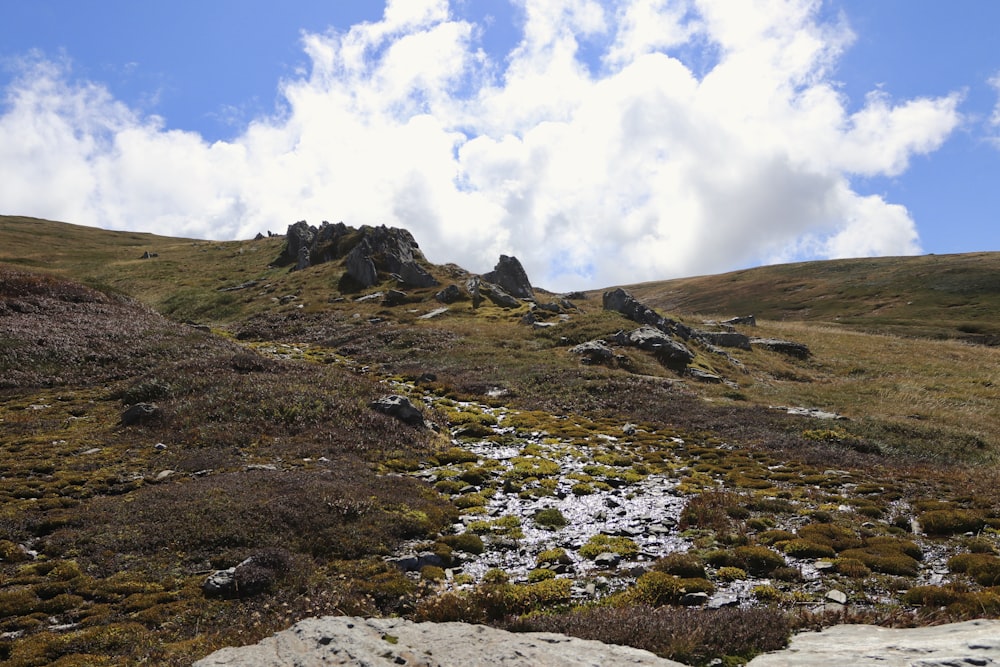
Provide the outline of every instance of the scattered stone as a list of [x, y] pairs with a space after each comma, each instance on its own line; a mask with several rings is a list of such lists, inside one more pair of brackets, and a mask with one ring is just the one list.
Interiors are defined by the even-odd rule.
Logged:
[[776, 409], [785, 410], [788, 414], [826, 420], [845, 420], [848, 418], [839, 414], [814, 408], [798, 407], [789, 407], [781, 406]]
[[758, 347], [771, 351], [802, 359], [806, 359], [812, 355], [809, 349], [805, 344], [785, 340], [766, 338], [750, 338], [750, 345]]
[[103, 450], [101, 450], [101, 448], [94, 447], [96, 448], [91, 448], [87, 450], [80, 453], [80, 455], [90, 455], [98, 453]]
[[848, 598], [847, 597], [846, 593], [837, 589], [833, 589], [828, 591], [825, 595], [825, 599], [839, 604], [846, 604]]
[[141, 257], [141, 259], [149, 259], [153, 258], [158, 257], [158, 253], [153, 252], [145, 251]]
[[162, 481], [175, 474], [175, 470], [171, 470], [167, 469], [169, 470], [164, 470], [160, 472], [155, 476], [153, 481], [158, 482]]
[[740, 316], [732, 318], [728, 320], [724, 320], [721, 324], [732, 326], [737, 326], [739, 325], [755, 327], [756, 325], [756, 320], [754, 315], [749, 315], [747, 316]]
[[128, 426], [148, 423], [160, 418], [162, 414], [162, 410], [154, 404], [148, 403], [138, 403], [131, 406], [124, 411], [121, 416], [121, 425]]
[[481, 276], [484, 281], [498, 286], [505, 292], [517, 298], [528, 299], [534, 298], [533, 290], [527, 275], [519, 261], [513, 256], [501, 255], [493, 271]]
[[552, 667], [580, 667], [596, 665], [613, 665], [625, 667], [684, 667], [680, 664], [644, 650], [569, 637], [553, 633], [513, 633], [485, 626], [460, 623], [418, 623], [398, 618], [368, 619], [353, 617], [323, 617], [303, 620], [288, 629], [251, 646], [222, 649], [194, 663], [194, 667], [277, 667], [287, 665], [312, 666], [407, 665], [413, 667], [523, 667], [541, 665]]
[[594, 563], [596, 567], [607, 569], [617, 567], [621, 560], [621, 555], [613, 552], [603, 552], [594, 558]]
[[370, 403], [371, 408], [411, 425], [424, 425], [424, 417], [420, 410], [406, 397], [398, 395], [388, 395]]
[[435, 309], [429, 312], [418, 317], [418, 319], [427, 320], [435, 318], [449, 311], [449, 307], [440, 307], [442, 308]]
[[167, 445], [161, 442], [162, 443], [157, 443], [154, 445], [154, 449], [161, 451], [165, 450], [169, 447]]
[[697, 592], [693, 593], [686, 593], [681, 599], [681, 604], [687, 606], [700, 606], [706, 604], [709, 600], [709, 595], [704, 592]]

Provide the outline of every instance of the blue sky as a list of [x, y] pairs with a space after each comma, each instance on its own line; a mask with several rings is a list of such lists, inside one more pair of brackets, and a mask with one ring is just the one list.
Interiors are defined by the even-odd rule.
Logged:
[[765, 263], [835, 257], [1000, 250], [1000, 56], [992, 33], [1000, 22], [1000, 3], [984, 0], [943, 3], [931, 0], [567, 0], [421, 0], [275, 3], [258, 0], [191, 2], [13, 0], [4, 4], [0, 43], [0, 212], [120, 229], [219, 239], [244, 238], [303, 219], [403, 226], [412, 231], [430, 259], [487, 272], [500, 253], [518, 255], [535, 283], [554, 289], [571, 289], [724, 271]]

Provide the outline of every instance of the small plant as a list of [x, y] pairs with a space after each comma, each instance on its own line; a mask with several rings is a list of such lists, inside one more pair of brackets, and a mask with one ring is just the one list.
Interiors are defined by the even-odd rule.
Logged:
[[706, 576], [705, 571], [704, 561], [696, 555], [689, 553], [674, 553], [661, 558], [654, 562], [652, 566], [653, 570], [673, 575], [684, 578], [703, 578]]
[[541, 527], [551, 529], [556, 529], [564, 527], [568, 522], [560, 510], [556, 508], [547, 508], [537, 511], [533, 518], [535, 523]]
[[719, 568], [716, 573], [716, 577], [721, 580], [727, 582], [731, 582], [745, 580], [748, 576], [746, 571], [738, 567], [724, 566]]
[[529, 583], [536, 583], [544, 580], [556, 578], [556, 573], [552, 570], [544, 568], [537, 568], [530, 571], [527, 578]]
[[629, 538], [617, 536], [610, 536], [602, 534], [598, 534], [591, 537], [579, 550], [580, 556], [584, 558], [593, 559], [605, 552], [617, 553], [623, 558], [628, 559], [633, 558], [637, 555], [639, 550], [637, 544]]
[[930, 535], [951, 535], [968, 532], [979, 532], [985, 524], [984, 516], [979, 512], [967, 510], [943, 509], [924, 512], [919, 516], [918, 521], [925, 532]]
[[558, 547], [545, 550], [539, 553], [536, 558], [536, 564], [540, 565], [547, 564], [563, 564], [567, 565], [573, 563], [565, 549]]
[[765, 584], [756, 586], [752, 589], [751, 594], [756, 600], [763, 602], [774, 602], [780, 600], [782, 597], [781, 591], [774, 586]]

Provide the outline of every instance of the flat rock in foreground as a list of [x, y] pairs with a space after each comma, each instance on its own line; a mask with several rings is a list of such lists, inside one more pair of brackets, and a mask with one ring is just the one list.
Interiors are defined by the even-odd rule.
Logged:
[[854, 667], [952, 667], [1000, 665], [1000, 620], [978, 620], [946, 625], [906, 629], [895, 629], [866, 625], [839, 625], [817, 632], [804, 633], [794, 636], [789, 647], [785, 650], [760, 656], [751, 661], [747, 667], [827, 667], [833, 665], [848, 665]]
[[401, 619], [368, 619], [352, 617], [324, 617], [303, 620], [290, 628], [251, 646], [222, 649], [194, 663], [194, 667], [310, 667], [378, 665], [404, 665], [408, 667], [448, 667], [531, 666], [568, 667], [629, 666], [682, 667], [680, 663], [658, 657], [649, 651], [574, 638], [554, 633], [511, 633], [486, 626], [457, 623], [415, 623]]

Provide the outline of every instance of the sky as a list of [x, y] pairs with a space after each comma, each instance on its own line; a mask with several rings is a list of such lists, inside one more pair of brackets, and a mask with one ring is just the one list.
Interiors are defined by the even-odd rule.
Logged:
[[502, 253], [519, 257], [534, 285], [562, 291], [723, 272], [770, 263], [834, 258], [1000, 250], [1000, 49], [994, 45], [1000, 2], [979, 0], [427, 0], [271, 2], [267, 0], [3, 0], [0, 24], [0, 214], [32, 216], [110, 229], [219, 240], [246, 239], [303, 220], [404, 227], [413, 233], [428, 259], [486, 273]]

